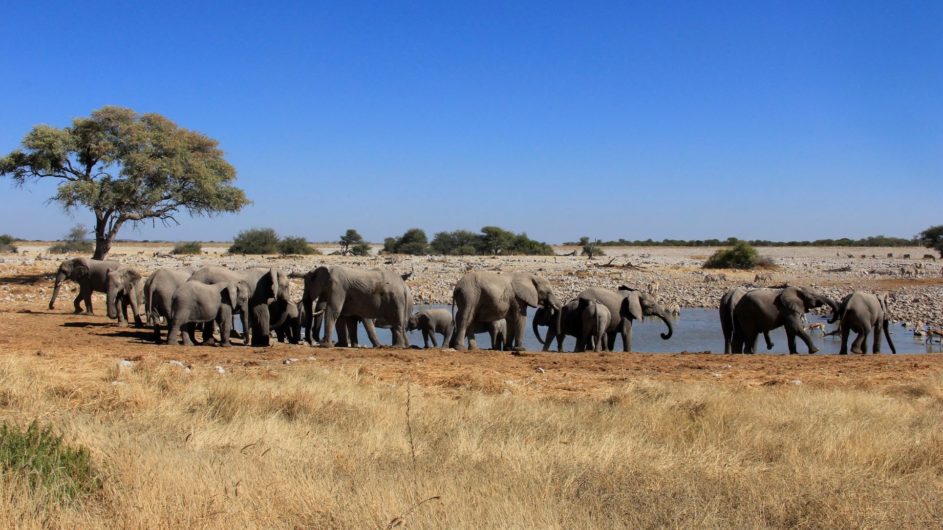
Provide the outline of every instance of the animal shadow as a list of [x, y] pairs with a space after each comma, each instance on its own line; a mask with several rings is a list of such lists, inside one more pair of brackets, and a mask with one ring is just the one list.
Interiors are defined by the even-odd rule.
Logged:
[[45, 273], [36, 273], [32, 274], [26, 274], [7, 276], [0, 277], [1, 282], [6, 283], [20, 285], [33, 285], [41, 281], [44, 281], [48, 279], [52, 279], [52, 275]]

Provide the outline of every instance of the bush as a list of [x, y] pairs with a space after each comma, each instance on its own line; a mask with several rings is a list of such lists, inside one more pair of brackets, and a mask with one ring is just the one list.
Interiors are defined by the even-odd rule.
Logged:
[[769, 259], [760, 257], [755, 249], [748, 243], [741, 241], [735, 244], [732, 248], [719, 249], [704, 263], [703, 268], [710, 268], [745, 269], [752, 269], [758, 267], [768, 267], [773, 265]]
[[465, 230], [459, 230], [451, 232], [438, 232], [429, 246], [434, 253], [445, 255], [500, 255], [518, 254], [535, 255], [552, 255], [552, 248], [545, 243], [532, 240], [525, 233], [515, 234], [499, 227], [487, 226], [481, 229], [481, 235]]
[[350, 247], [348, 252], [352, 255], [357, 256], [366, 256], [370, 255], [371, 247], [368, 243], [362, 242], [354, 245]]
[[279, 253], [283, 255], [309, 255], [319, 253], [316, 249], [312, 247], [304, 237], [293, 237], [289, 236], [282, 239], [278, 244]]
[[938, 225], [929, 228], [921, 232], [917, 237], [918, 242], [926, 247], [936, 250], [943, 258], [943, 225]]
[[54, 434], [51, 426], [40, 427], [35, 421], [24, 431], [5, 422], [0, 425], [0, 468], [4, 474], [18, 475], [26, 480], [32, 491], [42, 490], [52, 498], [61, 501], [72, 500], [84, 495], [90, 494], [100, 489], [102, 483], [92, 465], [88, 450], [83, 447], [70, 447], [63, 444], [62, 437]]
[[234, 239], [233, 243], [229, 249], [229, 253], [234, 254], [274, 254], [278, 253], [278, 249], [279, 239], [277, 234], [273, 229], [267, 228], [257, 228], [242, 231]]
[[64, 240], [48, 248], [51, 253], [63, 254], [80, 253], [89, 253], [93, 251], [94, 243], [87, 239], [88, 228], [83, 225], [76, 225], [69, 231]]
[[176, 243], [172, 251], [172, 254], [179, 255], [193, 255], [202, 253], [202, 248], [200, 242], [192, 241], [194, 242], [180, 242]]
[[18, 249], [13, 243], [16, 241], [16, 238], [7, 234], [2, 234], [0, 237], [0, 253], [16, 253]]
[[[340, 237], [339, 244], [341, 245], [343, 254], [353, 253], [353, 247], [364, 244], [365, 242], [361, 235], [354, 229], [349, 229]], [[358, 254], [362, 256], [367, 254]]]
[[390, 237], [385, 239], [383, 251], [387, 253], [397, 254], [420, 255], [427, 255], [430, 249], [427, 237], [424, 231], [418, 228], [411, 228], [404, 233], [401, 237], [397, 238]]
[[585, 236], [580, 238], [579, 244], [582, 250], [581, 255], [586, 255], [590, 260], [597, 256], [604, 256], [606, 255], [601, 246], [602, 242], [598, 239], [591, 241], [589, 237]]

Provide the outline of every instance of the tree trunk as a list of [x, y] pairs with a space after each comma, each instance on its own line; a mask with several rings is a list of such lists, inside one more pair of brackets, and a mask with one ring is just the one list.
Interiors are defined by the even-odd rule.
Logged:
[[118, 222], [114, 225], [110, 231], [107, 230], [107, 219], [99, 217], [96, 221], [95, 234], [95, 250], [92, 259], [100, 260], [104, 260], [110, 251], [114, 240], [119, 230], [122, 223]]

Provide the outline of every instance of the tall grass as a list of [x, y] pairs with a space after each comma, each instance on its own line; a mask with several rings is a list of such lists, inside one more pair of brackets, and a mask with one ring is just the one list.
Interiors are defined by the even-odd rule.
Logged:
[[877, 391], [819, 389], [806, 386], [747, 388], [639, 380], [616, 388], [605, 399], [537, 397], [519, 394], [515, 382], [490, 390], [425, 388], [405, 381], [393, 384], [372, 379], [367, 368], [347, 373], [311, 362], [277, 368], [233, 368], [223, 375], [198, 364], [190, 373], [147, 359], [130, 370], [115, 371], [105, 360], [80, 366], [39, 358], [0, 360], [0, 418], [11, 422], [38, 416], [61, 427], [68, 442], [88, 446], [92, 460], [105, 474], [101, 493], [92, 501], [37, 510], [32, 493], [14, 488], [0, 498], [0, 525], [79, 527], [253, 527], [378, 528], [401, 524], [410, 528], [817, 527], [932, 527], [943, 519], [943, 379]]

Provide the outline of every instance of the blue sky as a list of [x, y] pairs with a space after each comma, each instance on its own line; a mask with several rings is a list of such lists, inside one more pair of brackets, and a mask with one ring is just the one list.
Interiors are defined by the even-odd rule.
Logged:
[[[786, 240], [882, 234], [908, 236], [942, 220], [939, 206], [943, 167], [943, 8], [942, 2], [329, 2], [190, 2], [6, 2], [0, 22], [0, 116], [0, 153], [10, 152], [34, 124], [63, 125], [108, 103], [159, 114], [218, 139], [254, 204], [238, 215], [182, 219], [180, 227], [124, 229], [121, 238], [226, 240], [243, 228], [263, 226], [318, 241], [331, 240], [351, 226], [373, 241], [417, 225], [429, 232], [496, 224], [553, 243], [585, 235], [610, 239], [742, 237]], [[55, 238], [77, 222], [91, 223], [86, 211], [69, 214], [46, 202], [54, 187], [34, 184], [20, 191], [6, 179], [0, 180], [0, 231], [28, 238]]]

